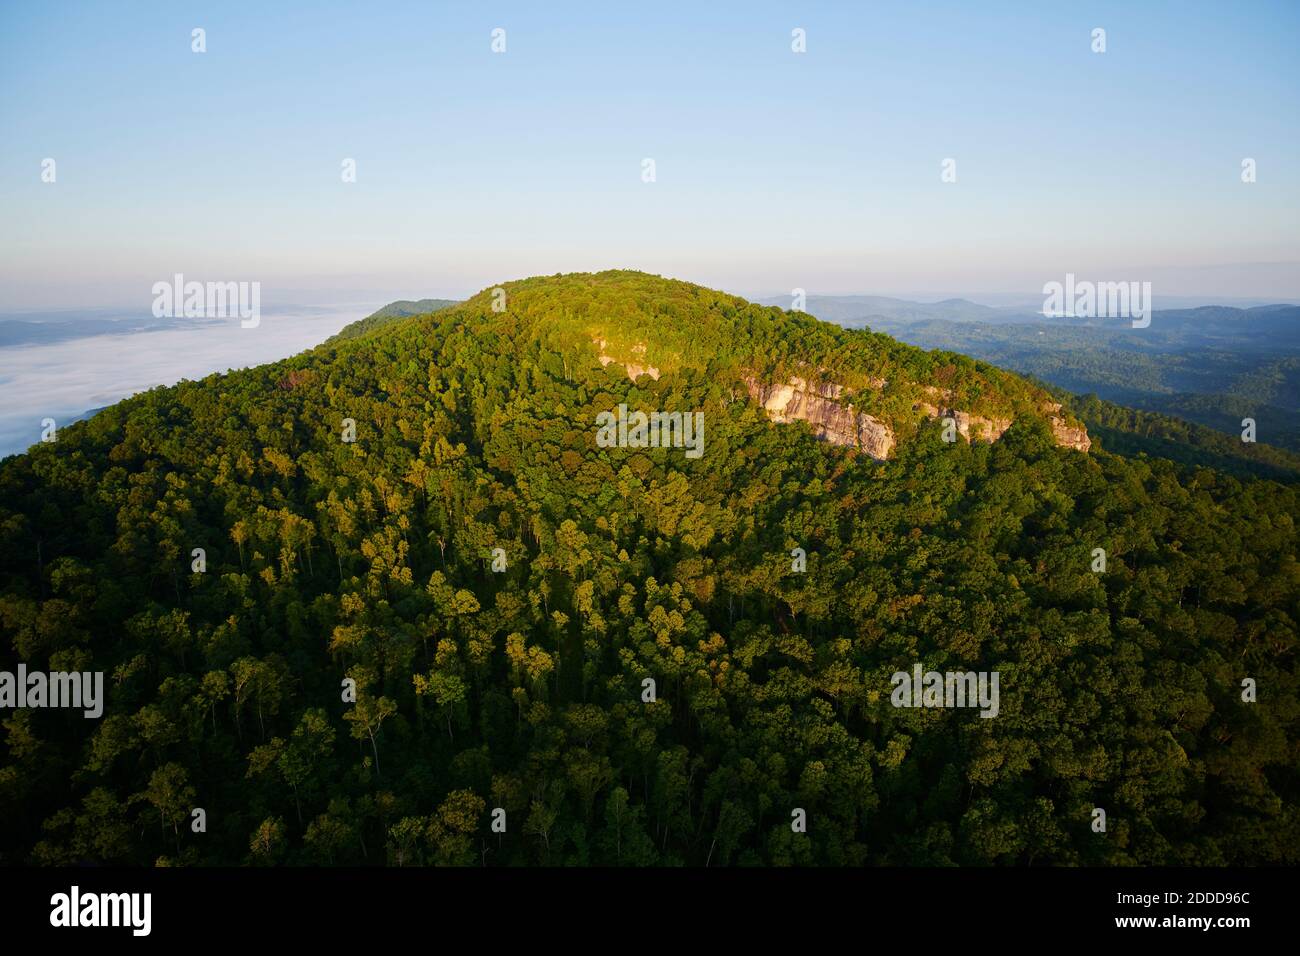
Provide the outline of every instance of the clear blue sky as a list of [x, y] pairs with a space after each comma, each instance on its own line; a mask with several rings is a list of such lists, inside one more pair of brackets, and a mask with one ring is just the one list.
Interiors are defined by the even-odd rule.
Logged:
[[[1068, 271], [1101, 279], [1155, 279], [1157, 293], [1289, 298], [1300, 295], [1300, 5], [1294, 2], [610, 3], [77, 3], [5, 1], [0, 7], [0, 309], [149, 304], [149, 285], [178, 271], [197, 279], [262, 281], [265, 301], [464, 294], [521, 275], [617, 267], [641, 268], [755, 295], [804, 287], [811, 293], [1031, 292]], [[1240, 183], [1241, 158], [1257, 159], [1258, 183]], [[956, 158], [958, 182], [940, 183], [940, 161]], [[207, 53], [191, 53], [191, 28], [207, 29]], [[807, 30], [807, 54], [790, 52], [792, 28]], [[492, 28], [507, 30], [507, 53], [490, 52]], [[1107, 53], [1091, 52], [1092, 28], [1107, 29]], [[57, 160], [57, 183], [39, 181], [43, 158]], [[357, 160], [358, 182], [340, 182], [341, 161]], [[641, 182], [641, 160], [656, 160], [657, 183]]]

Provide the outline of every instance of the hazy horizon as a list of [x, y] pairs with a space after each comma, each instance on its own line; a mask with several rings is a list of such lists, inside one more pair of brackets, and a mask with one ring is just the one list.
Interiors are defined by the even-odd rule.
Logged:
[[[264, 307], [284, 310], [370, 308], [396, 301], [416, 301], [427, 298], [464, 300], [497, 284], [553, 274], [554, 272], [504, 277], [482, 285], [459, 283], [425, 286], [403, 283], [388, 287], [356, 286], [328, 296], [326, 288], [263, 288]], [[882, 297], [924, 303], [961, 299], [993, 308], [1019, 308], [1043, 299], [1040, 289], [991, 291], [938, 287], [930, 290], [886, 287], [858, 287], [836, 285], [831, 288], [803, 288], [808, 297]], [[94, 314], [148, 315], [152, 298], [137, 295], [134, 302], [130, 298], [81, 306], [66, 303], [24, 307], [0, 307], [0, 321], [60, 315], [79, 316]], [[1300, 305], [1300, 295], [1230, 295], [1169, 293], [1157, 297], [1156, 310], [1193, 308], [1204, 304], [1245, 308], [1275, 304]], [[753, 301], [790, 297], [792, 290], [758, 286], [751, 288], [726, 287], [688, 275], [668, 275], [664, 276], [720, 290]], [[624, 266], [615, 268], [646, 272], [651, 270]], [[589, 272], [606, 270], [575, 269], [564, 272]]]
[[[662, 5], [653, 17], [596, 4], [459, 6], [401, 2], [358, 15], [345, 3], [279, 10], [241, 3], [200, 10], [149, 2], [124, 7], [6, 5], [0, 13], [0, 312], [148, 304], [151, 284], [179, 272], [201, 281], [260, 281], [267, 301], [326, 301], [412, 294], [458, 296], [523, 276], [629, 267], [747, 294], [808, 294], [1027, 295], [1068, 272], [1101, 281], [1151, 280], [1156, 297], [1300, 300], [1300, 132], [1300, 56], [1294, 45], [1300, 6], [1249, 2], [1227, 18], [1216, 3], [1093, 4], [1087, 10], [1000, 4], [808, 9], [778, 4]], [[1094, 53], [1092, 31], [1106, 30], [1106, 51]], [[792, 31], [804, 30], [806, 53], [792, 50]], [[495, 28], [505, 30], [505, 52], [491, 50]], [[204, 29], [204, 53], [192, 51], [193, 29]], [[1245, 160], [1256, 163], [1256, 182], [1241, 181]], [[941, 179], [950, 158], [955, 182]]]

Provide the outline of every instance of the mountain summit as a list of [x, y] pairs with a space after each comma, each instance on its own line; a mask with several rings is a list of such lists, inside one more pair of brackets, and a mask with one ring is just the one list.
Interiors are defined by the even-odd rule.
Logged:
[[948, 424], [950, 439], [996, 441], [1018, 420], [1046, 422], [1057, 445], [1087, 452], [1091, 444], [1086, 429], [1043, 390], [1010, 373], [951, 352], [927, 352], [865, 330], [849, 330], [804, 314], [761, 305], [698, 285], [630, 271], [609, 271], [595, 274], [567, 274], [505, 283], [440, 312], [441, 318], [484, 329], [494, 338], [525, 338], [561, 356], [566, 377], [585, 376], [596, 366], [621, 368], [634, 383], [644, 374], [667, 389], [676, 374], [704, 374], [757, 402], [774, 422], [806, 421], [818, 437], [884, 459], [929, 420]]

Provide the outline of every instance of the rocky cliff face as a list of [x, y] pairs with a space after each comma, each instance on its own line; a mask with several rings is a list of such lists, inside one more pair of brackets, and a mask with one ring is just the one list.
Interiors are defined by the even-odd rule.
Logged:
[[[922, 402], [913, 403], [913, 411], [920, 411], [931, 418], [952, 418], [959, 434], [968, 441], [979, 440], [989, 442], [997, 441], [1013, 423], [1010, 419], [1000, 418], [988, 418], [970, 414], [964, 411], [955, 409], [946, 404], [938, 406]], [[932, 386], [928, 386], [923, 389], [927, 394], [945, 403], [950, 402], [952, 397], [950, 393]]]
[[1083, 424], [1071, 425], [1058, 414], [1062, 406], [1058, 403], [1051, 403], [1049, 421], [1058, 446], [1067, 447], [1087, 453], [1091, 446], [1091, 440]]
[[[832, 443], [861, 449], [876, 460], [887, 459], [896, 443], [893, 429], [888, 424], [865, 413], [856, 413], [848, 406], [844, 388], [834, 383], [815, 385], [798, 376], [781, 383], [766, 383], [748, 375], [744, 380], [749, 396], [762, 405], [771, 420], [777, 422], [804, 421], [809, 423], [817, 436]], [[959, 434], [968, 441], [996, 442], [1012, 424], [1012, 419], [983, 417], [950, 407], [951, 393], [928, 385], [924, 391], [941, 404], [914, 402], [912, 409], [931, 418], [952, 418]], [[1087, 452], [1092, 443], [1084, 427], [1072, 425], [1059, 415], [1061, 405], [1052, 402], [1046, 410], [1057, 445]]]
[[745, 383], [750, 396], [761, 404], [774, 422], [786, 422], [799, 420], [808, 422], [819, 437], [838, 445], [859, 448], [875, 459], [882, 460], [888, 457], [895, 444], [894, 431], [886, 424], [866, 413], [857, 413], [839, 401], [845, 390], [836, 384], [811, 385], [802, 378], [793, 377], [785, 383], [765, 384], [747, 376]]
[[[656, 381], [660, 378], [660, 370], [656, 367], [648, 365], [643, 366], [635, 362], [623, 362], [623, 366], [630, 380], [634, 381], [643, 374], [647, 374]], [[619, 361], [612, 356], [608, 355], [604, 351], [608, 343], [602, 339], [594, 339], [593, 343], [601, 350], [598, 359], [603, 367]], [[634, 345], [632, 351], [639, 355], [644, 355], [646, 348], [645, 344]]]
[[[878, 461], [889, 458], [897, 442], [891, 423], [854, 409], [849, 390], [834, 382], [815, 383], [795, 375], [782, 382], [766, 382], [751, 373], [743, 378], [749, 397], [761, 405], [772, 422], [806, 421], [819, 438], [838, 445], [859, 449]], [[1012, 426], [1012, 418], [980, 416], [954, 407], [955, 395], [951, 390], [934, 386], [920, 386], [926, 400], [912, 402], [912, 413], [932, 419], [952, 418], [957, 432], [967, 441], [995, 442]], [[601, 366], [621, 365], [630, 380], [635, 381], [644, 374], [657, 381], [662, 371], [646, 361], [647, 345], [643, 341], [624, 345], [625, 357], [615, 357], [608, 341], [596, 334], [591, 340]], [[1058, 446], [1087, 452], [1092, 444], [1084, 426], [1071, 423], [1061, 412], [1062, 405], [1044, 400], [1036, 410], [1047, 418]], [[865, 391], [878, 393], [889, 385], [885, 378], [868, 376], [865, 380]]]

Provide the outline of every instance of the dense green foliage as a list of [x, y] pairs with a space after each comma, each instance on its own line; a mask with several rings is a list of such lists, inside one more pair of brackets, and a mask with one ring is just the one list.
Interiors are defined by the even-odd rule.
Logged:
[[[151, 391], [118, 404], [0, 466], [0, 666], [106, 671], [110, 698], [99, 721], [62, 711], [22, 710], [0, 714], [0, 852], [6, 861], [137, 863], [1071, 864], [1296, 862], [1299, 858], [1296, 487], [1056, 448], [1040, 413], [1041, 389], [996, 369], [634, 272], [510, 282], [506, 312], [494, 313], [490, 294], [274, 364]], [[902, 441], [887, 463], [815, 440], [805, 424], [773, 425], [738, 382], [745, 371], [823, 376], [852, 386], [875, 374], [890, 382], [871, 407], [897, 423]], [[999, 671], [1001, 713], [893, 708], [889, 676], [920, 661], [928, 668]], [[596, 447], [594, 416], [618, 404], [706, 413], [706, 451]], [[928, 384], [953, 390], [971, 411], [1008, 411], [1016, 422], [996, 444], [949, 444], [907, 404]], [[662, 370], [658, 381], [599, 363], [599, 350]], [[190, 808], [207, 810], [208, 832], [190, 832]], [[190, 574], [192, 548], [207, 549], [207, 573]], [[792, 548], [807, 549], [807, 574], [791, 573]], [[1092, 808], [1107, 809], [1108, 832], [1091, 831]], [[1258, 681], [1258, 703], [1241, 701], [1244, 677]], [[505, 808], [507, 832], [490, 831], [493, 807]], [[807, 833], [790, 830], [795, 807], [808, 811]], [[343, 677], [357, 680], [357, 702], [341, 701]], [[1105, 574], [1089, 568], [1096, 547], [1109, 552]], [[344, 418], [356, 420], [356, 443], [341, 441]], [[643, 679], [655, 679], [658, 700], [643, 703]], [[507, 570], [492, 572], [492, 549], [505, 550]]]
[[432, 313], [456, 304], [456, 300], [434, 299], [427, 298], [419, 300], [398, 300], [386, 305], [365, 318], [353, 322], [325, 341], [327, 345], [363, 336], [405, 318]]
[[1126, 408], [1100, 399], [1096, 395], [1074, 396], [1048, 385], [1046, 389], [1087, 426], [1091, 437], [1108, 450], [1131, 457], [1142, 454], [1164, 458], [1190, 466], [1207, 466], [1241, 477], [1262, 477], [1289, 482], [1300, 480], [1300, 455], [1259, 442], [1250, 443], [1211, 428], [1168, 415]]

